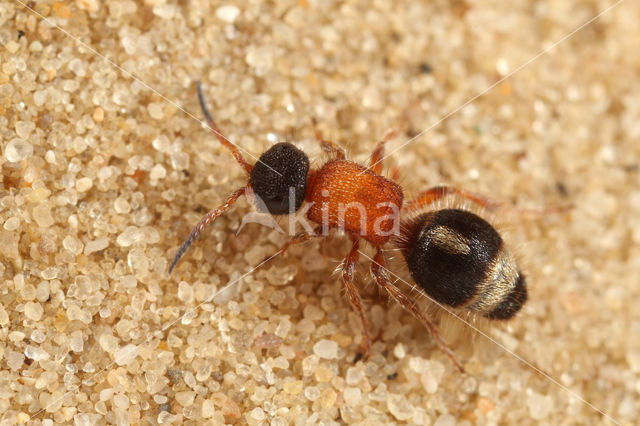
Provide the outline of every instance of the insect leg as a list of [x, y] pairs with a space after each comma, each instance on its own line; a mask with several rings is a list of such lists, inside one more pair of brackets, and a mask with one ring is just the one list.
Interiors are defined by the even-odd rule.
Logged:
[[378, 285], [384, 289], [389, 295], [392, 298], [424, 324], [440, 348], [460, 371], [464, 372], [463, 367], [456, 358], [454, 353], [451, 349], [439, 334], [435, 326], [426, 316], [414, 300], [410, 299], [408, 296], [392, 283], [386, 270], [386, 263], [383, 256], [382, 250], [379, 248], [371, 265], [371, 272]]
[[349, 302], [360, 318], [362, 327], [363, 339], [361, 346], [363, 351], [363, 359], [367, 359], [370, 353], [371, 347], [371, 338], [369, 332], [369, 325], [362, 306], [362, 301], [357, 288], [354, 283], [354, 273], [358, 262], [359, 254], [359, 237], [352, 237], [353, 244], [351, 249], [344, 261], [342, 267], [342, 273]]

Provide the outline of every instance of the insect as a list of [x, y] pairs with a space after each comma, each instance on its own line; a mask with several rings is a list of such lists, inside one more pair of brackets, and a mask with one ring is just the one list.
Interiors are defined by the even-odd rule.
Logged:
[[249, 176], [247, 184], [231, 193], [223, 204], [207, 213], [196, 226], [180, 247], [169, 267], [170, 274], [180, 259], [204, 229], [227, 210], [244, 194], [258, 209], [273, 215], [293, 214], [302, 208], [306, 209], [306, 217], [317, 225], [313, 232], [296, 234], [277, 251], [270, 259], [282, 254], [292, 245], [326, 235], [330, 229], [341, 229], [351, 238], [352, 246], [341, 266], [343, 280], [350, 305], [359, 316], [363, 332], [362, 348], [366, 358], [371, 348], [368, 321], [363, 309], [361, 297], [354, 283], [354, 272], [359, 259], [361, 239], [371, 244], [377, 251], [369, 268], [376, 283], [394, 300], [420, 320], [430, 332], [438, 345], [460, 371], [464, 368], [415, 300], [394, 284], [388, 272], [382, 247], [389, 243], [400, 249], [412, 278], [424, 292], [439, 303], [476, 312], [490, 319], [509, 319], [518, 312], [527, 299], [526, 280], [497, 231], [485, 220], [468, 211], [457, 209], [442, 209], [416, 215], [447, 195], [454, 194], [488, 209], [496, 209], [500, 205], [482, 197], [454, 187], [440, 186], [426, 190], [405, 205], [403, 190], [397, 183], [381, 175], [385, 143], [394, 135], [391, 131], [377, 145], [366, 167], [347, 159], [345, 151], [333, 142], [325, 140], [316, 131], [316, 137], [324, 150], [334, 157], [315, 170], [311, 169], [307, 155], [290, 143], [278, 143], [263, 153], [254, 165], [249, 164], [238, 149], [220, 131], [206, 105], [200, 82], [197, 87], [199, 102], [208, 125]]

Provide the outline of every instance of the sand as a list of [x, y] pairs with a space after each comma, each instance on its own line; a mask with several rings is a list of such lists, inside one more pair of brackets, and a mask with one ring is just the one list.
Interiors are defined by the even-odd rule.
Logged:
[[[301, 0], [297, 2], [109, 1], [86, 0], [26, 3], [0, 0], [0, 280], [0, 414], [3, 424], [285, 424], [565, 425], [634, 424], [640, 411], [640, 176], [639, 4], [632, 1], [576, 1], [332, 2]], [[385, 175], [398, 167], [407, 197], [440, 183], [459, 186], [524, 210], [574, 205], [564, 213], [523, 214], [507, 209], [482, 214], [497, 225], [528, 278], [530, 298], [523, 311], [507, 324], [491, 325], [462, 316], [491, 340], [454, 317], [438, 314], [423, 297], [419, 300], [433, 315], [467, 372], [457, 372], [422, 325], [378, 292], [369, 275], [365, 256], [356, 277], [376, 341], [368, 361], [357, 360], [362, 336], [359, 322], [344, 296], [340, 275], [334, 272], [350, 248], [348, 238], [338, 235], [291, 248], [285, 256], [254, 269], [286, 239], [274, 229], [253, 223], [237, 231], [252, 207], [243, 199], [205, 231], [170, 276], [166, 269], [177, 249], [201, 216], [246, 182], [246, 173], [203, 125], [194, 85], [198, 79], [219, 126], [251, 162], [276, 141], [291, 141], [308, 153], [315, 168], [327, 159], [315, 141], [313, 118], [324, 135], [345, 147], [351, 159], [364, 163], [387, 128], [398, 127], [402, 132], [388, 144]], [[397, 253], [389, 247], [393, 272], [406, 281]]]

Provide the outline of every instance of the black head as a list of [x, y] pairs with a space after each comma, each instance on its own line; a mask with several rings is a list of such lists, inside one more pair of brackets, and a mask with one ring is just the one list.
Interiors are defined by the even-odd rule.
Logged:
[[476, 215], [467, 211], [456, 209], [446, 209], [422, 214], [402, 226], [402, 240], [400, 246], [413, 279], [424, 291], [438, 302], [454, 307], [463, 306], [470, 302], [488, 280], [496, 260], [500, 256], [503, 244], [502, 238], [490, 224]]
[[[307, 155], [290, 143], [278, 143], [263, 153], [252, 169], [249, 182], [254, 192], [264, 204], [258, 202], [258, 208], [266, 208], [267, 212], [275, 215], [286, 214], [297, 211], [304, 201], [309, 167], [309, 161]], [[290, 197], [293, 199], [290, 207]]]

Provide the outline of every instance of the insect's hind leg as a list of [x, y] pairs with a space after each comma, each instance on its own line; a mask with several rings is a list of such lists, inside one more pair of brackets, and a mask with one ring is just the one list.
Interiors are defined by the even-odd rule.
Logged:
[[422, 310], [414, 300], [410, 299], [408, 295], [403, 292], [392, 283], [387, 272], [386, 265], [382, 251], [379, 247], [371, 265], [371, 272], [377, 284], [385, 290], [389, 295], [393, 299], [423, 323], [437, 343], [440, 348], [451, 361], [459, 370], [460, 372], [464, 372], [464, 369], [456, 357], [452, 350], [443, 339], [438, 332], [435, 326], [426, 316]]
[[408, 211], [422, 209], [440, 200], [449, 195], [456, 195], [470, 201], [479, 206], [489, 211], [494, 211], [499, 210], [511, 213], [526, 215], [538, 215], [555, 214], [565, 212], [573, 208], [572, 204], [560, 206], [552, 206], [540, 208], [524, 208], [508, 206], [503, 203], [475, 193], [451, 186], [441, 185], [429, 189], [422, 192], [402, 209]]

